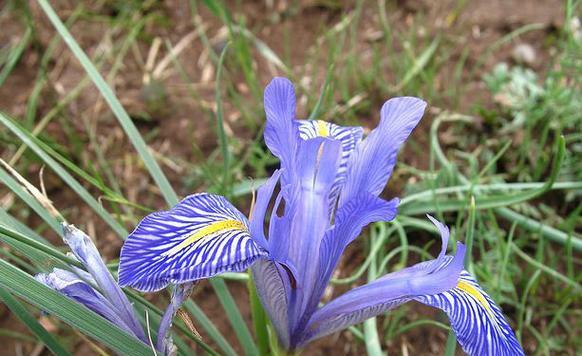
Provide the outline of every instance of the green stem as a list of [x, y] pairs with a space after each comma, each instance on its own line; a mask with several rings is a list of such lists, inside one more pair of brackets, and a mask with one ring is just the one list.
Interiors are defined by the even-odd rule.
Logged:
[[269, 335], [267, 327], [268, 321], [264, 310], [258, 296], [252, 274], [253, 273], [248, 273], [249, 278], [247, 284], [251, 308], [251, 311], [257, 345], [260, 355], [263, 356], [269, 355]]

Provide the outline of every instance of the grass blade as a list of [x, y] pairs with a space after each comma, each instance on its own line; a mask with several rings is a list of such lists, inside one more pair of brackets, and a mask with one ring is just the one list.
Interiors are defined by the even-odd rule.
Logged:
[[35, 231], [11, 215], [4, 209], [0, 207], [0, 221], [2, 224], [7, 226], [22, 234], [29, 236], [33, 239], [37, 241], [41, 242], [51, 247], [51, 243], [47, 241], [44, 237], [41, 236]]
[[58, 356], [67, 356], [71, 355], [64, 347], [59, 344], [56, 340], [36, 319], [20, 302], [4, 289], [0, 289], [0, 300], [39, 338], [49, 349], [52, 353]]
[[406, 72], [402, 80], [395, 86], [394, 91], [399, 91], [411, 81], [414, 77], [420, 73], [422, 69], [426, 66], [434, 54], [438, 46], [440, 41], [440, 37], [436, 37], [417, 59], [415, 59], [413, 66]]
[[[365, 344], [368, 355], [375, 356], [382, 356], [383, 354], [379, 338], [376, 320], [376, 318], [374, 317], [367, 320], [363, 323]], [[368, 283], [370, 283], [377, 278], [377, 272], [376, 255], [371, 256], [371, 261], [370, 265], [368, 269]], [[380, 236], [377, 236], [377, 229], [373, 228], [371, 232], [370, 239], [371, 242], [378, 240]], [[378, 224], [379, 227], [383, 225]]]
[[0, 260], [0, 287], [16, 295], [41, 309], [54, 315], [76, 329], [108, 346], [123, 355], [136, 356], [151, 355], [152, 351], [149, 347], [137, 339], [131, 336], [116, 326], [80, 304], [64, 296], [35, 280], [34, 278], [3, 260]]
[[4, 168], [0, 167], [0, 181], [5, 185], [15, 194], [31, 208], [37, 215], [42, 218], [49, 227], [59, 235], [62, 233], [62, 230], [59, 223], [56, 218], [49, 213], [28, 191], [5, 171]]
[[230, 322], [233, 327], [238, 339], [247, 355], [255, 355], [259, 354], [258, 348], [253, 341], [253, 338], [242, 316], [239, 311], [233, 298], [228, 289], [224, 280], [220, 279], [211, 279], [210, 281], [216, 292], [218, 297], [226, 312]]
[[0, 111], [0, 123], [7, 127], [11, 131], [39, 157], [72, 189], [122, 238], [126, 237], [128, 233], [126, 229], [113, 218], [90, 194], [80, 183], [76, 180], [56, 161], [36, 144], [32, 135], [2, 113]]
[[0, 74], [0, 87], [2, 86], [16, 65], [24, 50], [29, 43], [32, 37], [32, 31], [30, 27], [28, 27], [23, 37], [13, 50], [10, 53], [10, 55]]
[[224, 169], [222, 185], [221, 191], [228, 196], [230, 196], [231, 190], [231, 186], [229, 181], [230, 173], [230, 155], [227, 137], [224, 126], [224, 118], [220, 84], [222, 76], [224, 60], [230, 43], [227, 42], [221, 53], [218, 64], [217, 69], [215, 92], [216, 106], [216, 114], [217, 132], [219, 139], [219, 144], [220, 146], [224, 164], [223, 171]]
[[196, 320], [201, 326], [216, 343], [221, 350], [223, 351], [224, 355], [233, 356], [238, 355], [228, 342], [216, 327], [208, 318], [200, 308], [195, 303], [189, 300], [184, 303], [184, 307], [186, 308], [188, 312], [192, 314]]
[[544, 236], [553, 241], [561, 244], [565, 246], [570, 238], [572, 247], [576, 251], [582, 251], [582, 239], [572, 236], [550, 226], [548, 226], [540, 222], [518, 213], [508, 208], [499, 208], [494, 211], [499, 215], [508, 220], [514, 222], [521, 227], [533, 232], [539, 232]]
[[178, 202], [178, 198], [160, 167], [150, 152], [143, 138], [127, 113], [107, 83], [67, 29], [47, 0], [38, 0], [39, 4], [59, 34], [79, 61], [108, 104], [143, 161], [148, 171], [156, 183], [168, 205], [172, 206]]
[[0, 239], [9, 244], [12, 241], [16, 241], [23, 244], [32, 249], [42, 252], [47, 255], [58, 260], [70, 265], [76, 266], [82, 268], [82, 265], [76, 260], [55, 249], [29, 237], [22, 234], [21, 233], [1, 224], [0, 225]]
[[247, 290], [248, 288], [253, 323], [259, 352], [259, 355], [264, 356], [269, 356], [269, 335], [267, 327], [269, 322], [265, 311], [263, 308], [257, 293], [255, 284], [251, 273], [248, 273]]
[[319, 113], [321, 108], [321, 106], [328, 92], [333, 72], [335, 65], [331, 64], [328, 69], [324, 83], [319, 97], [311, 113], [308, 118], [308, 120], [313, 120], [319, 117]]

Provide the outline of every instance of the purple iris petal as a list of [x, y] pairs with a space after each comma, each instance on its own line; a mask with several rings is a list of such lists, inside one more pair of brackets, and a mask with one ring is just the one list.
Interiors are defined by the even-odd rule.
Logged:
[[130, 334], [138, 338], [139, 331], [144, 332], [140, 329], [136, 330], [131, 326], [127, 324], [119, 314], [118, 309], [106, 298], [100, 293], [74, 273], [63, 269], [56, 268], [50, 273], [44, 274], [44, 273], [36, 275], [35, 279], [53, 289], [85, 306], [121, 328]]
[[[449, 316], [460, 343], [467, 352], [473, 353], [477, 350], [492, 350], [499, 353], [518, 349], [519, 345], [497, 306], [463, 270], [464, 245], [458, 244], [455, 257], [446, 255], [449, 235], [448, 228], [429, 216], [441, 233], [442, 249], [437, 258], [387, 275], [373, 282], [348, 292], [317, 310], [318, 303], [343, 252], [367, 224], [378, 221], [390, 221], [395, 217], [398, 199], [387, 201], [378, 198], [393, 170], [398, 150], [422, 117], [427, 104], [420, 99], [409, 97], [391, 99], [382, 106], [380, 125], [362, 141], [362, 129], [357, 127], [343, 127], [322, 121], [303, 121], [295, 119], [295, 97], [293, 85], [286, 78], [276, 78], [266, 87], [264, 105], [267, 118], [264, 135], [267, 146], [281, 161], [281, 170], [276, 172], [259, 191], [250, 222], [223, 197], [203, 193], [190, 196], [169, 211], [149, 214], [130, 236], [123, 247], [120, 262], [120, 283], [145, 291], [157, 290], [171, 283], [185, 283], [228, 271], [238, 271], [251, 266], [259, 297], [272, 322], [281, 344], [286, 349], [294, 350], [310, 341], [377, 315], [408, 301], [415, 300], [444, 310]], [[167, 330], [174, 308], [171, 304], [163, 323], [163, 329]], [[268, 233], [265, 237], [265, 221], [274, 195], [274, 205], [270, 213]], [[476, 323], [479, 328], [473, 329], [471, 323]]]
[[319, 120], [295, 120], [294, 122], [298, 129], [300, 138], [306, 140], [318, 137], [327, 137], [341, 142], [341, 156], [340, 163], [330, 195], [330, 212], [332, 212], [336, 205], [338, 196], [345, 182], [347, 171], [347, 165], [352, 154], [357, 146], [361, 142], [363, 135], [363, 127], [345, 127]]
[[265, 218], [269, 204], [273, 195], [274, 190], [279, 180], [281, 174], [281, 170], [276, 170], [268, 180], [258, 190], [255, 203], [249, 225], [251, 234], [256, 242], [265, 249], [268, 249], [268, 243], [265, 237], [264, 230]]
[[145, 334], [134, 312], [131, 304], [107, 268], [95, 246], [89, 237], [83, 232], [72, 225], [63, 224], [64, 237], [64, 241], [68, 244], [76, 258], [82, 263], [93, 278], [103, 294], [111, 303], [117, 311], [119, 315], [141, 340], [146, 341]]
[[251, 238], [246, 217], [222, 196], [205, 193], [190, 195], [169, 211], [156, 212], [145, 217], [130, 235], [124, 244], [121, 251], [119, 270], [120, 286], [130, 286], [144, 292], [158, 291], [171, 283], [176, 284], [190, 282], [200, 279], [207, 278], [226, 271], [242, 271], [259, 258], [268, 256], [267, 252]]
[[292, 183], [293, 196], [290, 197], [290, 201], [286, 201], [285, 214], [291, 216], [292, 222], [287, 233], [290, 239], [288, 257], [297, 269], [297, 281], [302, 293], [296, 293], [292, 302], [292, 318], [291, 322], [295, 327], [308, 305], [318, 278], [318, 269], [313, 267], [319, 266], [319, 250], [320, 244], [329, 226], [329, 208], [328, 199], [336, 174], [339, 163], [340, 153], [340, 147], [339, 142], [325, 138], [315, 138], [301, 143], [298, 156], [297, 171], [298, 181]]
[[443, 256], [446, 252], [447, 247], [448, 245], [449, 237], [450, 233], [448, 227], [437, 220], [433, 217], [427, 213], [427, 217], [437, 228], [438, 229], [442, 239], [442, 245], [440, 255], [439, 253], [439, 258]]
[[266, 88], [264, 94], [264, 106], [267, 119], [264, 134], [265, 141], [270, 151], [281, 160], [281, 168], [286, 169], [283, 180], [286, 180], [285, 176], [289, 175], [294, 176], [293, 162], [295, 158], [297, 147], [297, 130], [293, 123], [296, 109], [294, 86], [287, 78], [275, 77]]
[[454, 259], [447, 256], [435, 260], [430, 269], [414, 266], [385, 276], [375, 281], [352, 290], [333, 300], [314, 313], [306, 329], [303, 340], [298, 340], [299, 346], [312, 340], [343, 329], [385, 312], [411, 300], [414, 296], [441, 293], [455, 287], [463, 267], [464, 251], [464, 246], [459, 244]]
[[466, 271], [462, 271], [456, 287], [444, 292], [436, 294], [417, 296], [414, 300], [443, 310], [448, 316], [459, 343], [465, 352], [470, 355], [484, 355], [488, 356], [505, 355], [525, 355], [524, 351], [499, 307], [495, 303], [483, 290], [472, 276]]
[[361, 191], [366, 191], [376, 195], [380, 194], [384, 188], [396, 162], [396, 157], [400, 147], [416, 126], [422, 117], [427, 104], [418, 98], [410, 97], [400, 97], [388, 100], [383, 106], [381, 112], [381, 119], [378, 127], [372, 131], [364, 141], [357, 146], [348, 163], [346, 182], [340, 196], [340, 205], [350, 200]]
[[289, 326], [288, 313], [289, 299], [292, 292], [292, 284], [288, 273], [280, 266], [275, 262], [271, 260], [258, 260], [251, 268], [253, 274], [253, 278], [259, 298], [273, 325], [279, 339], [280, 344], [286, 349], [289, 347]]
[[320, 248], [320, 256], [319, 277], [311, 303], [311, 310], [314, 310], [322, 296], [327, 285], [345, 249], [360, 233], [365, 226], [371, 223], [379, 221], [391, 221], [397, 215], [397, 206], [400, 200], [396, 199], [388, 201], [381, 199], [369, 193], [361, 193], [350, 201], [339, 208], [336, 215], [334, 228], [327, 231]]

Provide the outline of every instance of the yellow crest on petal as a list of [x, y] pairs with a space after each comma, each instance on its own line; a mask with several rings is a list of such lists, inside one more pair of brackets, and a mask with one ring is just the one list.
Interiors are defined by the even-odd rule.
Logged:
[[199, 229], [189, 236], [183, 241], [170, 249], [161, 254], [161, 255], [165, 257], [174, 255], [179, 252], [183, 249], [201, 239], [209, 236], [215, 234], [227, 231], [234, 230], [243, 231], [247, 231], [247, 227], [243, 222], [236, 220], [224, 220], [222, 221], [217, 221], [210, 224]]
[[321, 120], [317, 120], [317, 135], [320, 137], [328, 137], [330, 133], [329, 131], [328, 124], [327, 122]]
[[481, 293], [481, 292], [474, 287], [470, 284], [462, 280], [460, 280], [457, 285], [456, 287], [461, 290], [468, 294], [477, 300], [477, 302], [483, 306], [490, 314], [491, 310], [489, 304], [485, 298]]

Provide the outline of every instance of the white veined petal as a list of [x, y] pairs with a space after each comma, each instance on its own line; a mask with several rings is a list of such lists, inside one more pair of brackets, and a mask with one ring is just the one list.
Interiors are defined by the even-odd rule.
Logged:
[[223, 197], [206, 193], [190, 195], [169, 211], [157, 212], [145, 217], [127, 239], [121, 251], [119, 274], [120, 284], [144, 291], [156, 291], [171, 283], [178, 284], [211, 277], [222, 272], [244, 270], [257, 259], [267, 255], [266, 251], [257, 245], [249, 235], [247, 219]]

